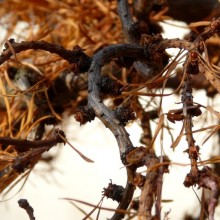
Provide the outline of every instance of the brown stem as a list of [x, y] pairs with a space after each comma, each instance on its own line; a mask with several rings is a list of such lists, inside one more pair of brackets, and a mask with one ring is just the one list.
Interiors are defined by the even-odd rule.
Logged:
[[44, 140], [40, 140], [34, 141], [23, 139], [15, 139], [8, 137], [0, 137], [0, 143], [4, 145], [14, 145], [15, 149], [21, 152], [29, 150], [31, 148], [41, 148], [47, 146], [47, 147], [51, 147], [59, 143], [64, 143], [63, 139], [60, 136], [60, 135], [65, 137], [64, 131], [57, 129], [55, 130], [54, 130], [49, 139]]
[[[197, 148], [195, 145], [195, 141], [193, 137], [192, 128], [193, 127], [192, 116], [187, 110], [190, 106], [193, 106], [193, 102], [192, 89], [190, 83], [190, 73], [189, 75], [186, 71], [185, 80], [183, 85], [182, 96], [183, 110], [184, 120], [184, 124], [186, 135], [186, 139], [188, 143], [188, 152], [191, 163], [191, 171], [193, 176], [195, 177], [197, 176], [198, 168], [197, 164], [198, 154], [199, 153]], [[186, 62], [184, 70], [185, 69], [187, 69], [188, 62]]]

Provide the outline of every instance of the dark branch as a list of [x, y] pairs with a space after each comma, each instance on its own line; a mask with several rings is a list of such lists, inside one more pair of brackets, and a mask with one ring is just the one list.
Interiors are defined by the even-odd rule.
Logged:
[[94, 55], [92, 64], [89, 70], [88, 85], [88, 93], [89, 91], [88, 100], [89, 104], [93, 109], [97, 117], [111, 130], [115, 137], [118, 142], [119, 147], [121, 156], [124, 154], [127, 148], [133, 147], [133, 146], [124, 127], [116, 117], [114, 113], [107, 108], [102, 102], [100, 96], [101, 75], [100, 73], [102, 66], [114, 58], [126, 56], [127, 57], [131, 57], [137, 59], [137, 60], [145, 57], [144, 47], [138, 45], [124, 44], [120, 44], [116, 45], [109, 46], [100, 51]]
[[[84, 72], [87, 71], [91, 63], [91, 58], [85, 54], [83, 50], [79, 47], [76, 47], [78, 48], [72, 50], [68, 50], [59, 45], [42, 41], [22, 41], [21, 43], [17, 43], [12, 39], [9, 40], [16, 54], [17, 53], [31, 49], [38, 50], [43, 50], [47, 51], [51, 53], [54, 53], [58, 55], [69, 62], [70, 63], [76, 63], [80, 72]], [[9, 47], [8, 47], [6, 43], [5, 48], [0, 56], [0, 65], [9, 59], [13, 54]]]
[[139, 43], [140, 37], [141, 36], [137, 36], [137, 33], [134, 33], [134, 28], [135, 22], [134, 22], [132, 17], [130, 11], [127, 0], [118, 0], [118, 13], [120, 17], [122, 25], [125, 38], [127, 42], [134, 43]]
[[35, 220], [34, 213], [34, 209], [31, 207], [26, 199], [21, 199], [17, 201], [19, 202], [18, 203], [21, 208], [25, 209], [28, 215], [30, 220]]
[[65, 137], [64, 131], [56, 129], [53, 133], [52, 133], [50, 138], [45, 140], [40, 140], [34, 141], [23, 139], [15, 139], [8, 137], [0, 137], [0, 144], [7, 145], [14, 145], [15, 148], [19, 151], [26, 151], [30, 149], [31, 148], [42, 148], [46, 146], [47, 147], [51, 147], [59, 143], [64, 143], [63, 139], [60, 136], [60, 135], [64, 137]]

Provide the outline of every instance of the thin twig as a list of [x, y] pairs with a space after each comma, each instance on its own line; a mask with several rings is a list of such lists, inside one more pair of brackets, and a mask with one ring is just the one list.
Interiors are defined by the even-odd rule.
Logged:
[[65, 135], [63, 131], [58, 129], [55, 129], [49, 138], [45, 140], [39, 140], [35, 141], [23, 139], [16, 139], [8, 137], [0, 137], [0, 143], [4, 145], [14, 145], [15, 148], [19, 151], [25, 151], [31, 148], [41, 148], [47, 146], [47, 147], [51, 147], [57, 144], [58, 143], [65, 143], [63, 139], [59, 136], [61, 135], [65, 137]]

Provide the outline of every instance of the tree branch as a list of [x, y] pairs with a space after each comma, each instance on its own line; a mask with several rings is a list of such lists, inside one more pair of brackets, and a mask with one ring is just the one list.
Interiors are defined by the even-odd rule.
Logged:
[[[77, 46], [72, 50], [68, 50], [59, 45], [42, 41], [22, 41], [21, 43], [17, 43], [12, 39], [8, 40], [11, 44], [15, 53], [19, 53], [30, 49], [38, 50], [38, 49], [50, 52], [50, 53], [54, 53], [58, 55], [69, 62], [70, 63], [76, 63], [80, 72], [84, 72], [87, 71], [91, 63], [91, 58], [84, 53], [83, 49]], [[12, 52], [6, 43], [5, 48], [0, 56], [0, 65], [10, 58], [13, 54], [13, 50]]]
[[26, 199], [21, 199], [17, 201], [19, 202], [18, 203], [21, 208], [25, 209], [28, 215], [30, 220], [35, 220], [34, 213], [34, 209], [31, 207]]

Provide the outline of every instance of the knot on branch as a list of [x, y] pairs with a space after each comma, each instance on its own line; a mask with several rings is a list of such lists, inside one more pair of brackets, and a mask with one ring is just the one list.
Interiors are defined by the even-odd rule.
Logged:
[[145, 35], [143, 40], [145, 45], [148, 46], [151, 44], [153, 44], [160, 43], [163, 39], [162, 35], [161, 34], [157, 34], [155, 35]]
[[123, 196], [124, 190], [125, 190], [123, 186], [115, 184], [112, 183], [112, 180], [110, 180], [110, 182], [107, 188], [103, 188], [103, 196], [104, 196], [113, 200], [113, 201], [117, 201], [118, 203], [121, 202]]
[[197, 145], [196, 146], [192, 145], [193, 146], [189, 146], [189, 148], [183, 152], [189, 153], [188, 154], [190, 159], [198, 160], [200, 147]]
[[116, 115], [116, 116], [123, 125], [127, 125], [125, 124], [131, 120], [134, 120], [136, 117], [134, 110], [130, 107], [132, 106], [126, 105], [125, 106], [121, 106], [115, 109], [114, 112]]
[[88, 122], [92, 122], [90, 121], [94, 120], [95, 116], [96, 116], [94, 110], [91, 108], [87, 106], [81, 106], [80, 108], [79, 106], [77, 113], [76, 111], [74, 118], [75, 116], [76, 121], [80, 122], [80, 125], [83, 125], [87, 123]]
[[211, 37], [212, 36], [216, 33], [219, 33], [220, 31], [220, 18], [218, 17], [219, 18], [214, 18], [210, 23], [208, 27], [206, 28], [205, 29], [202, 33], [201, 36], [204, 41]]
[[53, 137], [50, 139], [54, 138], [56, 143], [64, 143], [65, 144], [64, 138], [65, 140], [66, 136], [64, 132], [65, 131], [63, 131], [60, 129], [54, 129], [54, 131], [53, 131], [51, 136]]
[[136, 186], [140, 188], [142, 188], [144, 185], [146, 180], [146, 176], [143, 175], [139, 173], [135, 173], [135, 175], [132, 183]]
[[128, 165], [129, 163], [127, 161], [127, 156], [129, 153], [130, 152], [134, 150], [135, 149], [137, 149], [135, 147], [131, 146], [127, 146], [126, 145], [125, 150], [121, 155], [121, 160], [124, 165]]
[[117, 96], [121, 94], [122, 90], [122, 85], [117, 82], [117, 81], [112, 79], [108, 77], [103, 77], [101, 81], [100, 90], [103, 94], [109, 94], [107, 95]]
[[6, 42], [4, 45], [4, 47], [3, 51], [7, 50], [8, 48], [9, 50], [9, 43], [12, 44], [16, 43], [15, 42], [15, 39], [11, 38], [10, 40], [9, 38], [8, 43], [6, 43], [8, 42]]
[[149, 35], [145, 35], [143, 38], [143, 43], [145, 46], [145, 57], [147, 57], [149, 59], [145, 61], [154, 71], [158, 72], [163, 70], [164, 66], [166, 66], [169, 62], [170, 56], [165, 50], [162, 46], [161, 48], [160, 45], [163, 40], [162, 36], [159, 34], [153, 36]]
[[136, 147], [129, 152], [127, 153], [126, 158], [126, 162], [129, 164], [135, 165], [135, 166], [139, 167], [144, 165], [145, 163], [146, 162], [144, 158], [147, 154], [147, 149], [145, 147], [141, 146], [140, 147]]
[[118, 57], [120, 58], [116, 58], [115, 61], [116, 63], [119, 67], [130, 68], [133, 64], [135, 60], [134, 58], [128, 57]]
[[185, 187], [190, 187], [195, 185], [196, 183], [196, 178], [191, 172], [187, 174], [183, 183]]
[[219, 18], [215, 18], [211, 21], [210, 25], [210, 29], [215, 33], [220, 31], [220, 18], [218, 17]]
[[199, 60], [198, 62], [199, 55], [197, 51], [193, 51], [189, 53], [189, 57], [188, 62], [186, 68], [186, 70], [187, 74], [196, 75], [200, 73], [199, 64]]
[[[91, 64], [92, 60], [92, 58], [86, 55], [84, 51], [80, 46], [76, 45], [77, 46], [74, 46], [72, 51], [75, 53], [75, 57], [73, 57], [73, 59], [72, 63], [78, 63], [77, 64], [77, 71], [75, 72], [79, 72], [82, 73], [88, 71], [89, 68]], [[78, 59], [78, 61], [76, 62], [76, 56]], [[71, 61], [70, 62], [71, 64]]]

